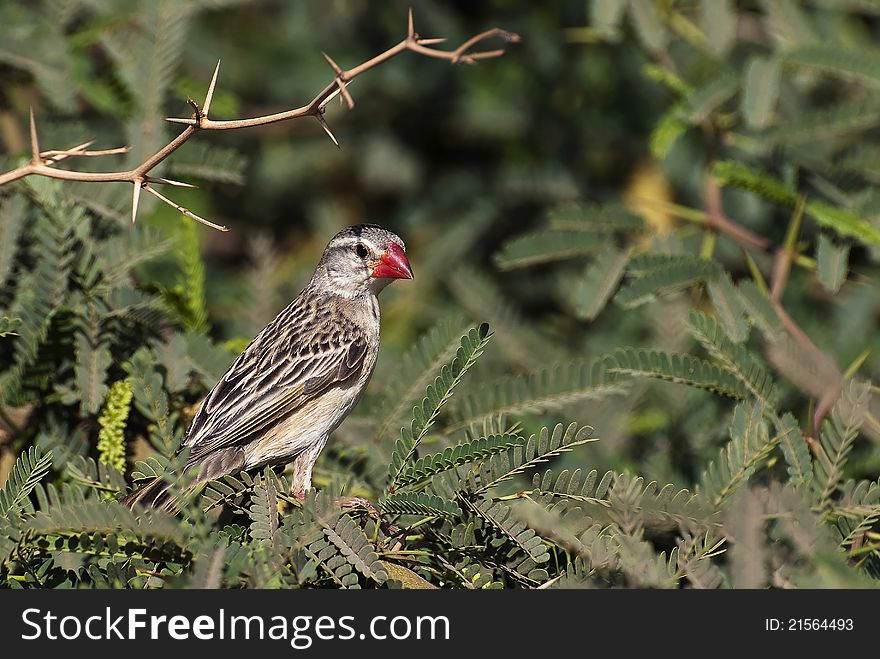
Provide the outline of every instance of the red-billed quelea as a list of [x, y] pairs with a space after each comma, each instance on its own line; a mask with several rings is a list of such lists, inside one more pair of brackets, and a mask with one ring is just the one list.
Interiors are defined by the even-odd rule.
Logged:
[[[293, 463], [292, 491], [300, 499], [311, 486], [312, 468], [330, 435], [358, 402], [374, 370], [379, 347], [380, 316], [377, 295], [394, 279], [414, 277], [400, 237], [376, 225], [357, 225], [341, 230], [330, 240], [308, 285], [243, 351], [203, 401], [179, 450], [190, 449], [184, 471], [196, 470], [192, 490], [213, 479], [270, 464]], [[174, 509], [167, 482], [158, 478], [125, 497], [121, 503], [130, 507], [136, 504]]]

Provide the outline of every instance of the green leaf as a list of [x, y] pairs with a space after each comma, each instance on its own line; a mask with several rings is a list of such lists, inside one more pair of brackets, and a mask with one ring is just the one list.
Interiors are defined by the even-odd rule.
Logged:
[[622, 206], [610, 204], [606, 205], [586, 204], [574, 202], [569, 202], [552, 208], [547, 212], [546, 221], [548, 227], [554, 229], [562, 231], [584, 231], [589, 233], [644, 232], [646, 227], [642, 219]]
[[753, 323], [757, 326], [769, 337], [775, 336], [780, 329], [780, 323], [778, 315], [769, 296], [757, 286], [753, 280], [741, 280], [738, 285], [738, 291], [742, 304]]
[[543, 474], [537, 473], [533, 476], [532, 483], [536, 495], [548, 495], [580, 502], [598, 505], [608, 506], [608, 491], [614, 477], [613, 471], [607, 471], [597, 483], [598, 473], [594, 468], [583, 477], [582, 470], [579, 468], [572, 471], [564, 469], [557, 474], [548, 469]]
[[797, 192], [767, 173], [752, 169], [741, 163], [733, 161], [719, 161], [714, 165], [713, 174], [721, 186], [731, 186], [750, 191], [772, 201], [794, 207], [798, 198]]
[[654, 126], [649, 139], [649, 146], [651, 154], [658, 159], [664, 159], [678, 139], [689, 129], [690, 125], [684, 118], [686, 110], [683, 104], [676, 104], [664, 113]]
[[737, 93], [740, 82], [738, 76], [730, 72], [725, 72], [717, 76], [713, 76], [707, 84], [691, 92], [686, 98], [688, 108], [688, 120], [695, 125], [702, 122], [718, 111], [723, 104]]
[[748, 397], [749, 392], [739, 379], [715, 365], [690, 355], [657, 351], [638, 350], [631, 348], [621, 348], [603, 357], [606, 368], [609, 372], [636, 377], [645, 377], [683, 384], [702, 389], [706, 389], [736, 399], [743, 400]]
[[728, 337], [735, 343], [740, 343], [746, 340], [749, 334], [749, 328], [745, 316], [746, 312], [739, 295], [729, 275], [725, 272], [720, 276], [707, 282], [707, 288], [719, 321]]
[[344, 557], [358, 572], [380, 584], [384, 583], [389, 578], [383, 565], [370, 542], [358, 524], [348, 514], [342, 514], [333, 528], [325, 528], [325, 535], [339, 550]]
[[[797, 192], [777, 179], [767, 173], [751, 169], [743, 164], [731, 161], [717, 162], [713, 172], [721, 185], [728, 185], [748, 190], [768, 199], [794, 208], [798, 200]], [[873, 245], [880, 245], [880, 231], [870, 223], [851, 211], [832, 206], [821, 201], [811, 200], [806, 203], [805, 212], [821, 224], [832, 229], [841, 235], [851, 237], [864, 244]]]
[[52, 461], [52, 456], [51, 452], [44, 454], [35, 446], [31, 446], [28, 450], [22, 452], [16, 461], [3, 487], [0, 491], [0, 516], [9, 520], [12, 514], [32, 511], [28, 498], [29, 494], [49, 471]]
[[744, 387], [770, 410], [775, 410], [778, 402], [778, 391], [775, 383], [758, 358], [740, 344], [733, 343], [725, 334], [715, 319], [695, 310], [690, 310], [688, 318], [688, 327], [696, 339], [720, 362], [724, 369], [740, 381]]
[[513, 434], [506, 433], [495, 435], [491, 435], [483, 437], [451, 447], [447, 447], [443, 452], [421, 457], [410, 467], [401, 473], [394, 481], [397, 487], [404, 487], [426, 481], [436, 475], [462, 465], [483, 460], [493, 455], [507, 450], [515, 446], [523, 444], [523, 438]]
[[851, 50], [840, 44], [815, 44], [787, 51], [783, 56], [786, 63], [818, 69], [848, 80], [853, 80], [865, 83], [873, 87], [880, 87], [880, 52], [873, 48], [865, 47], [858, 50]]
[[466, 321], [461, 316], [442, 320], [422, 336], [403, 356], [395, 366], [396, 374], [379, 402], [379, 417], [382, 421], [375, 433], [376, 440], [382, 440], [393, 428], [403, 426], [403, 417], [409, 413], [422, 396], [426, 386], [434, 379], [444, 363], [452, 359], [461, 345], [461, 335], [468, 330]]
[[781, 419], [776, 429], [787, 465], [787, 469], [789, 476], [789, 481], [793, 486], [798, 487], [808, 484], [812, 479], [812, 462], [806, 441], [801, 432], [798, 424], [792, 413], [786, 413]]
[[5, 285], [12, 271], [15, 256], [17, 251], [19, 238], [24, 227], [25, 213], [27, 207], [26, 198], [19, 194], [0, 197], [0, 285]]
[[725, 56], [735, 42], [736, 36], [737, 15], [731, 0], [701, 0], [700, 27], [705, 37], [711, 51], [718, 58]]
[[630, 18], [640, 41], [647, 49], [653, 52], [664, 51], [668, 38], [665, 26], [652, 0], [630, 0], [629, 5]]
[[827, 509], [831, 504], [831, 500], [843, 478], [843, 470], [863, 422], [870, 398], [870, 386], [852, 379], [847, 385], [838, 401], [832, 410], [830, 417], [823, 421], [819, 435], [819, 445], [814, 466], [814, 485], [816, 505], [821, 509]]
[[379, 507], [384, 513], [431, 516], [437, 516], [456, 519], [461, 516], [461, 508], [455, 503], [440, 497], [420, 492], [398, 492], [384, 498], [380, 503]]
[[876, 103], [850, 103], [829, 107], [823, 107], [817, 110], [810, 110], [799, 116], [789, 117], [781, 124], [764, 132], [759, 139], [772, 144], [787, 146], [805, 144], [813, 144], [821, 140], [841, 140], [850, 139], [864, 131], [880, 124], [880, 105]]
[[570, 423], [567, 427], [560, 423], [553, 426], [552, 433], [549, 427], [542, 428], [540, 432], [533, 434], [522, 444], [492, 457], [484, 463], [475, 468], [463, 483], [469, 493], [481, 495], [516, 476], [547, 462], [552, 458], [571, 451], [576, 447], [597, 441], [592, 435], [593, 429], [588, 426], [578, 427], [578, 423]]
[[436, 420], [442, 408], [452, 396], [454, 390], [469, 369], [476, 363], [492, 336], [486, 323], [472, 329], [461, 339], [461, 345], [451, 363], [444, 365], [432, 384], [427, 387], [426, 395], [421, 404], [413, 408], [414, 417], [410, 427], [401, 429], [401, 437], [397, 442], [391, 457], [388, 474], [389, 488], [393, 489], [398, 483], [398, 479], [409, 467], [410, 462], [420, 443]]
[[701, 478], [696, 492], [710, 502], [711, 510], [718, 510], [732, 494], [749, 479], [759, 464], [769, 453], [778, 441], [778, 437], [771, 437], [764, 419], [764, 410], [762, 406], [744, 403], [736, 406], [730, 429], [730, 442], [721, 449], [717, 458], [711, 462]]
[[766, 127], [769, 123], [779, 95], [781, 66], [777, 60], [754, 55], [747, 63], [742, 101], [742, 111], [748, 125], [753, 128], [758, 129]]
[[97, 339], [97, 332], [88, 331], [76, 334], [76, 363], [75, 368], [77, 389], [80, 397], [80, 410], [85, 415], [92, 415], [98, 411], [106, 395], [108, 388], [106, 382], [107, 371], [112, 362], [110, 350], [106, 343]]
[[847, 270], [847, 265], [850, 248], [848, 244], [837, 246], [826, 234], [822, 233], [818, 238], [816, 259], [818, 279], [827, 290], [832, 293], [837, 293], [846, 278]]
[[499, 270], [507, 270], [590, 255], [603, 252], [609, 247], [608, 241], [598, 236], [576, 231], [544, 230], [522, 235], [506, 242], [494, 256], [494, 260]]
[[251, 504], [248, 510], [248, 515], [251, 521], [250, 528], [251, 539], [256, 542], [272, 543], [278, 530], [278, 499], [275, 484], [275, 480], [270, 473], [271, 469], [267, 467], [264, 471], [262, 477], [258, 477], [255, 481], [251, 497]]
[[628, 1], [629, 0], [594, 0], [590, 4], [590, 24], [598, 33], [602, 38], [611, 41], [619, 41], [621, 24]]
[[576, 315], [581, 319], [593, 321], [605, 307], [607, 302], [616, 290], [625, 270], [630, 257], [630, 249], [621, 250], [613, 249], [606, 249], [593, 260], [586, 268], [575, 288], [573, 295]]
[[656, 267], [649, 267], [643, 270], [639, 269], [642, 264], [650, 261], [641, 257], [630, 262], [629, 273], [640, 275], [620, 288], [613, 300], [625, 308], [634, 308], [652, 300], [658, 295], [679, 290], [695, 283], [706, 281], [716, 277], [723, 271], [716, 261], [681, 255], [657, 255], [658, 259]]
[[539, 564], [548, 562], [550, 557], [548, 549], [542, 538], [511, 514], [509, 507], [501, 502], [494, 502], [490, 499], [482, 499], [476, 502], [467, 501], [471, 510], [497, 530], [529, 556], [535, 563]]
[[625, 384], [620, 378], [608, 373], [601, 360], [588, 362], [579, 360], [540, 369], [524, 376], [502, 376], [469, 390], [456, 407], [454, 429], [481, 422], [484, 418], [507, 414], [537, 413], [586, 400], [602, 399], [607, 396], [623, 393]]

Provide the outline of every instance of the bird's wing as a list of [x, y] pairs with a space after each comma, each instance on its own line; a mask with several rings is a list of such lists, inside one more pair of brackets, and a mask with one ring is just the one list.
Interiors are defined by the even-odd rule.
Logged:
[[368, 345], [363, 334], [354, 323], [328, 311], [320, 300], [301, 301], [297, 299], [263, 330], [237, 359], [204, 400], [183, 442], [183, 447], [191, 447], [190, 460], [223, 447], [245, 443], [249, 437], [310, 402], [329, 387], [345, 381], [362, 368]]

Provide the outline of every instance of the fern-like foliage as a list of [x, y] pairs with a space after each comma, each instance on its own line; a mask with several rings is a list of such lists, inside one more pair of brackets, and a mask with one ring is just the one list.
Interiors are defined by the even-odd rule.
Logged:
[[504, 376], [468, 392], [456, 406], [454, 427], [464, 427], [485, 418], [506, 414], [514, 415], [539, 412], [549, 409], [555, 409], [586, 400], [595, 400], [622, 393], [626, 390], [626, 379], [611, 372], [601, 360], [589, 361], [574, 361], [541, 369], [524, 376]]
[[[798, 192], [766, 172], [754, 170], [741, 163], [730, 161], [715, 163], [714, 174], [722, 185], [733, 186], [753, 192], [771, 201], [793, 207], [798, 203]], [[850, 210], [844, 209], [816, 200], [812, 200], [805, 203], [805, 212], [819, 223], [845, 237], [850, 237], [868, 245], [880, 245], [880, 231], [869, 222]]]
[[597, 483], [598, 473], [594, 468], [584, 476], [579, 468], [572, 471], [565, 469], [557, 474], [548, 469], [543, 474], [537, 473], [532, 477], [533, 493], [539, 495], [549, 495], [586, 503], [608, 506], [607, 494], [614, 477], [613, 471], [607, 471]]
[[380, 503], [381, 510], [386, 513], [411, 515], [436, 516], [451, 518], [459, 517], [462, 511], [458, 505], [453, 501], [421, 492], [398, 492], [384, 498]]
[[816, 257], [818, 278], [824, 287], [832, 293], [837, 293], [846, 279], [848, 258], [850, 249], [848, 245], [837, 245], [827, 236], [823, 233], [818, 238]]
[[542, 539], [536, 532], [512, 515], [510, 510], [505, 504], [487, 499], [481, 499], [475, 502], [467, 502], [473, 512], [512, 542], [537, 564], [546, 563], [549, 559], [549, 551]]
[[37, 447], [32, 446], [26, 451], [22, 453], [16, 461], [3, 487], [0, 491], [0, 516], [9, 520], [13, 514], [34, 512], [28, 499], [29, 495], [50, 469], [52, 461], [51, 453], [42, 454]]
[[605, 307], [608, 301], [614, 293], [625, 271], [630, 255], [630, 250], [619, 251], [609, 248], [600, 253], [586, 268], [580, 279], [572, 295], [572, 300], [578, 318], [593, 321]]
[[819, 436], [819, 445], [816, 452], [813, 486], [815, 493], [816, 505], [821, 511], [831, 507], [832, 499], [844, 477], [843, 469], [861, 427], [869, 398], [870, 389], [868, 385], [853, 380], [849, 382], [831, 413], [830, 417], [823, 422]]
[[403, 425], [402, 417], [410, 412], [430, 382], [434, 380], [435, 374], [443, 365], [454, 357], [461, 345], [461, 335], [468, 330], [465, 321], [460, 318], [444, 319], [420, 338], [395, 366], [395, 376], [378, 404], [378, 416], [383, 419], [375, 434], [376, 440], [381, 440], [394, 428]]
[[461, 340], [461, 344], [452, 362], [443, 366], [440, 373], [426, 391], [426, 395], [421, 404], [413, 408], [414, 419], [409, 428], [404, 427], [401, 431], [401, 437], [398, 441], [392, 454], [389, 472], [389, 488], [394, 489], [399, 483], [399, 479], [407, 468], [420, 443], [436, 420], [443, 406], [447, 403], [456, 387], [470, 368], [476, 363], [492, 335], [487, 324], [483, 324], [477, 328], [471, 329]]
[[772, 378], [757, 358], [741, 344], [732, 343], [715, 319], [695, 310], [691, 310], [688, 319], [688, 326], [693, 334], [713, 356], [721, 363], [725, 370], [738, 379], [744, 387], [770, 410], [775, 409], [778, 403], [778, 389]]
[[711, 280], [719, 276], [721, 269], [717, 262], [688, 256], [675, 256], [667, 259], [658, 259], [647, 268], [644, 258], [640, 263], [637, 259], [630, 263], [630, 272], [638, 276], [619, 289], [614, 299], [619, 304], [625, 308], [633, 308], [650, 301], [660, 294], [681, 289], [695, 283]]
[[278, 499], [274, 479], [267, 468], [264, 472], [263, 477], [258, 479], [254, 484], [251, 500], [251, 504], [248, 510], [251, 521], [250, 532], [253, 541], [271, 543], [279, 527], [278, 518]]
[[734, 343], [743, 343], [749, 336], [749, 327], [746, 321], [746, 312], [745, 307], [729, 275], [725, 273], [707, 283], [707, 289], [712, 300], [717, 316], [720, 325], [729, 339]]
[[771, 436], [764, 419], [764, 411], [759, 404], [740, 404], [735, 409], [730, 428], [730, 440], [721, 450], [717, 458], [711, 462], [701, 478], [696, 491], [710, 503], [710, 509], [719, 509], [734, 492], [749, 479], [760, 463], [774, 447], [779, 440], [779, 436]]
[[545, 230], [515, 237], [506, 242], [493, 258], [499, 269], [507, 270], [601, 253], [610, 247], [608, 242], [594, 235], [578, 231]]
[[100, 532], [104, 534], [126, 532], [132, 534], [139, 539], [156, 539], [174, 542], [181, 549], [185, 547], [186, 536], [183, 530], [172, 518], [157, 512], [150, 512], [138, 517], [127, 509], [114, 502], [95, 500], [74, 501], [58, 499], [53, 503], [42, 507], [28, 524], [28, 528], [35, 533], [75, 536], [84, 533]]
[[739, 379], [727, 371], [709, 362], [687, 354], [668, 353], [660, 351], [637, 350], [632, 348], [620, 348], [614, 352], [603, 357], [603, 361], [607, 370], [613, 373], [634, 377], [645, 377], [673, 382], [711, 391], [740, 400], [746, 399], [750, 393]]
[[789, 476], [789, 482], [796, 487], [804, 486], [810, 483], [813, 473], [813, 465], [806, 441], [801, 432], [797, 421], [789, 411], [776, 423], [776, 429], [786, 462]]
[[327, 537], [339, 550], [344, 557], [358, 572], [380, 584], [384, 583], [388, 577], [387, 573], [368, 539], [358, 524], [348, 515], [341, 515], [333, 528], [325, 527], [324, 532]]
[[575, 423], [570, 423], [567, 427], [560, 423], [555, 425], [552, 430], [548, 427], [542, 428], [540, 432], [533, 434], [523, 443], [493, 457], [474, 468], [463, 483], [465, 491], [480, 496], [495, 487], [546, 462], [552, 458], [580, 446], [597, 440], [591, 436], [593, 429], [588, 426], [579, 426]]
[[400, 473], [394, 481], [395, 489], [404, 487], [429, 480], [436, 475], [462, 465], [483, 460], [493, 455], [523, 444], [523, 439], [517, 435], [505, 434], [484, 436], [452, 447], [446, 448], [443, 452], [422, 457], [416, 460], [414, 464]]
[[548, 227], [558, 230], [581, 231], [590, 234], [625, 232], [633, 232], [637, 233], [645, 231], [646, 227], [642, 219], [637, 215], [619, 205], [597, 205], [569, 202], [549, 209], [546, 220]]

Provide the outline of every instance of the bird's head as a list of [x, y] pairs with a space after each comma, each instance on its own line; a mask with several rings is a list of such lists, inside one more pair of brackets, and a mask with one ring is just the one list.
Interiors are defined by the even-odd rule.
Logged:
[[376, 225], [363, 224], [348, 227], [338, 232], [330, 241], [324, 251], [316, 273], [334, 293], [352, 298], [367, 291], [377, 294], [394, 279], [413, 279], [413, 273], [406, 255], [404, 241], [394, 233]]

